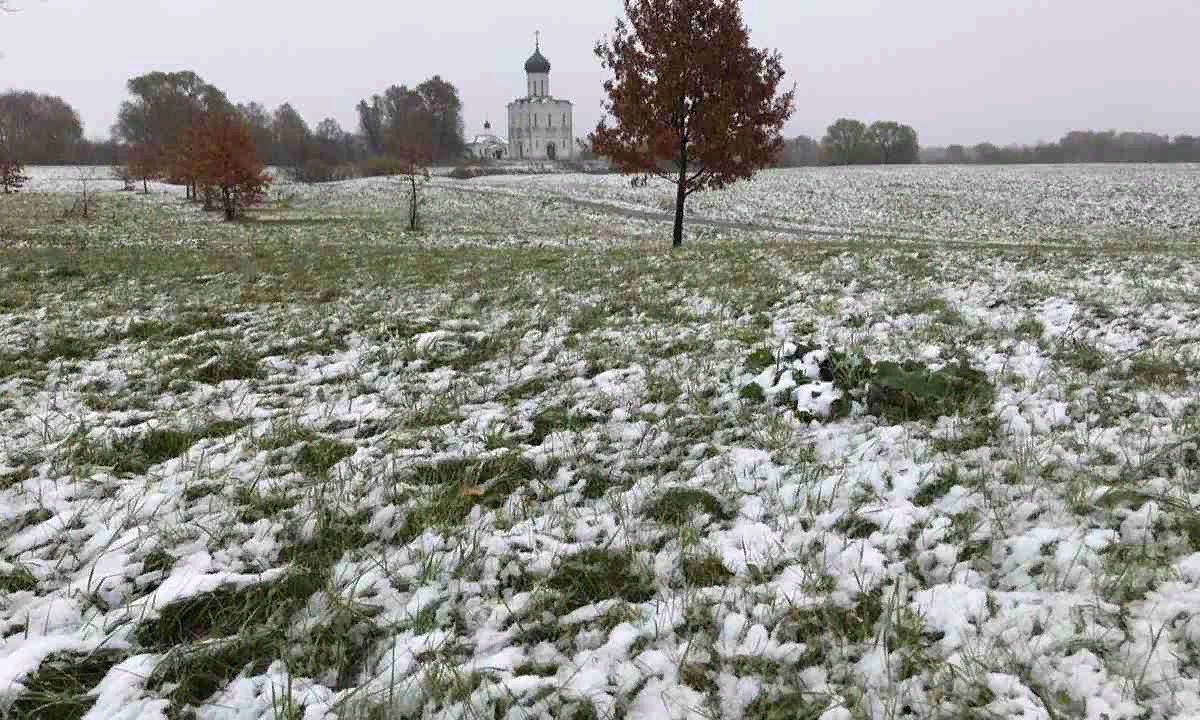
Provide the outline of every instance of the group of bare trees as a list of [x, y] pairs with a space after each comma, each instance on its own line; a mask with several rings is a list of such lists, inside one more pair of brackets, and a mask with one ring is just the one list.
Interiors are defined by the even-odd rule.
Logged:
[[6, 134], [6, 142], [27, 164], [47, 164], [61, 161], [82, 138], [83, 130], [79, 117], [73, 108], [60, 97], [25, 91], [10, 91], [0, 95], [0, 126]]
[[0, 188], [6, 194], [19, 190], [28, 179], [23, 173], [24, 165], [53, 162], [78, 143], [82, 136], [82, 126], [75, 111], [59, 97], [25, 92], [10, 91], [0, 95]]
[[382, 94], [373, 95], [369, 102], [364, 99], [356, 107], [359, 119], [359, 128], [367, 150], [375, 156], [397, 156], [417, 148], [429, 155], [434, 163], [457, 162], [466, 150], [463, 132], [462, 106], [456, 86], [436, 75], [412, 89], [404, 85], [388, 87]]
[[334, 118], [324, 118], [312, 129], [293, 106], [285, 102], [271, 112], [256, 101], [238, 105], [238, 110], [246, 121], [259, 156], [269, 165], [286, 169], [298, 179], [317, 181], [340, 179], [355, 174], [351, 166], [360, 161], [364, 154], [358, 141], [353, 134], [345, 131]]
[[121, 140], [126, 151], [122, 172], [126, 178], [139, 180], [147, 192], [149, 180], [162, 179], [170, 183], [187, 186], [187, 198], [203, 201], [206, 209], [221, 209], [227, 220], [232, 220], [245, 208], [261, 201], [270, 182], [252, 140], [248, 123], [221, 91], [190, 71], [152, 72], [131, 79], [126, 83], [130, 98], [121, 104], [112, 133]]

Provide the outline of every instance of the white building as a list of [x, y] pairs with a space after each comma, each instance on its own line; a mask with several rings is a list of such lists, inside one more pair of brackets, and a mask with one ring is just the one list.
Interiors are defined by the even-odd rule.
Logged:
[[549, 61], [541, 54], [539, 41], [535, 46], [535, 53], [524, 63], [527, 76], [527, 95], [508, 104], [509, 157], [513, 159], [543, 159], [547, 160], [566, 159], [573, 156], [574, 144], [572, 102], [555, 98], [550, 93], [549, 75], [551, 67]]
[[508, 145], [503, 139], [491, 132], [491, 123], [485, 121], [484, 132], [475, 136], [467, 145], [468, 152], [474, 157], [500, 160], [508, 158]]

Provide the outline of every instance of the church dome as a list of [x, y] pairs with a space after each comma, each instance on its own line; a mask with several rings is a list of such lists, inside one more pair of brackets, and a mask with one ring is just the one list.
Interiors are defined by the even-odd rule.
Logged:
[[540, 49], [535, 49], [534, 53], [525, 63], [524, 68], [526, 73], [549, 73], [551, 68], [549, 61], [540, 53]]

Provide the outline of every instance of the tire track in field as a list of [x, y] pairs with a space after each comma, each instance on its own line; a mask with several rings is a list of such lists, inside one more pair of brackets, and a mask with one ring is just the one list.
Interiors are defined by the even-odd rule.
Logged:
[[[685, 215], [685, 224], [696, 225], [737, 232], [778, 234], [803, 239], [827, 238], [829, 247], [854, 247], [865, 241], [883, 242], [917, 248], [933, 247], [1003, 251], [1028, 250], [1091, 254], [1106, 251], [1101, 243], [1082, 236], [1077, 239], [1055, 240], [1050, 239], [1001, 241], [993, 239], [950, 238], [909, 232], [888, 232], [876, 230], [837, 229], [797, 225], [760, 224]], [[674, 213], [636, 208], [611, 202], [585, 199], [539, 188], [533, 192], [483, 185], [467, 186], [456, 180], [435, 185], [440, 188], [468, 193], [502, 195], [562, 202], [582, 209], [645, 222], [674, 224]], [[1192, 255], [1200, 251], [1199, 239], [1185, 238], [1164, 243], [1152, 250], [1138, 250], [1138, 254], [1157, 255]]]
[[[908, 233], [902, 234], [847, 229], [843, 230], [800, 226], [790, 226], [752, 223], [687, 215], [684, 220], [688, 224], [741, 232], [785, 234], [800, 237], [825, 237], [839, 239], [875, 240], [921, 244], [936, 244], [946, 242], [943, 238]], [[584, 199], [560, 193], [539, 189], [537, 193], [544, 198], [553, 199], [585, 209], [642, 221], [674, 223], [674, 214], [667, 212], [633, 208], [608, 202]], [[533, 198], [531, 193], [514, 191], [493, 186], [468, 186], [438, 183], [438, 187], [463, 192], [504, 195]]]

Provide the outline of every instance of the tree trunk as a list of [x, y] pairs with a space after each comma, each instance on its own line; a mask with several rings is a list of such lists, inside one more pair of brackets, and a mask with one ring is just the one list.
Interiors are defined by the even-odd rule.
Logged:
[[684, 208], [686, 197], [686, 162], [681, 167], [679, 177], [677, 183], [677, 192], [672, 247], [681, 247], [683, 238], [683, 230]]
[[149, 193], [148, 188], [148, 178], [144, 177], [143, 178], [144, 194], [148, 194]]
[[410, 177], [411, 193], [410, 216], [410, 230], [415, 231], [417, 228], [417, 222], [418, 218], [417, 211], [417, 194], [416, 181], [415, 177]]
[[686, 135], [681, 132], [679, 151], [679, 174], [677, 182], [676, 212], [675, 216], [672, 248], [681, 247], [683, 238], [683, 225], [684, 207], [687, 195], [688, 147]]

